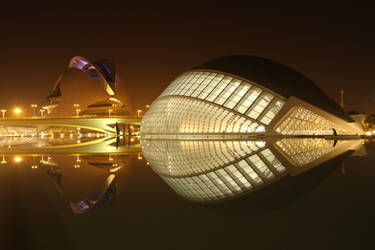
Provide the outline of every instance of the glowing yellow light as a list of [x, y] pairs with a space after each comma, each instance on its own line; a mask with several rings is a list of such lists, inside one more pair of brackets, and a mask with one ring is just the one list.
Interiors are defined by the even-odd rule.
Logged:
[[372, 134], [370, 133], [372, 132], [368, 131], [367, 130], [366, 135], [370, 136]]
[[14, 162], [18, 162], [17, 163], [22, 161], [22, 158], [20, 156], [16, 156], [15, 158], [14, 156]]
[[5, 158], [5, 154], [4, 156], [3, 154], [1, 164], [6, 164], [7, 162]]
[[115, 168], [108, 170], [112, 173], [119, 171], [121, 168], [122, 167], [118, 167], [116, 168]]
[[15, 114], [19, 114], [23, 112], [22, 111], [20, 108], [16, 108], [13, 110]]
[[134, 142], [134, 138], [130, 138], [132, 139], [129, 141]]

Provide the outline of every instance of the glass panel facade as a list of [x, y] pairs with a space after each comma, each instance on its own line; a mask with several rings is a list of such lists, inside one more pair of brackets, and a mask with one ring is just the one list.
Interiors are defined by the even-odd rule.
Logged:
[[241, 84], [241, 86], [237, 88], [232, 96], [228, 99], [224, 105], [224, 106], [228, 108], [233, 109], [235, 106], [247, 92], [250, 89], [251, 85], [249, 84]]
[[263, 91], [259, 88], [254, 86], [250, 90], [244, 97], [237, 105], [234, 110], [235, 110], [243, 114], [248, 110], [253, 103], [258, 97], [261, 93]]
[[288, 116], [286, 117], [276, 129], [276, 131], [282, 134], [291, 135], [331, 135], [334, 133], [333, 129], [335, 129], [338, 134], [350, 134], [350, 132], [342, 129], [337, 125], [333, 122], [328, 120], [317, 114], [307, 109], [301, 107], [297, 107], [292, 109]]
[[267, 125], [271, 122], [278, 112], [280, 111], [283, 106], [285, 102], [281, 100], [276, 100], [265, 113], [263, 117], [259, 120], [263, 123]]
[[268, 105], [271, 101], [273, 97], [273, 95], [267, 93], [263, 93], [260, 97], [258, 97], [252, 108], [249, 109], [246, 113], [248, 116], [254, 119], [257, 119], [259, 116]]
[[141, 134], [160, 134], [183, 133], [218, 133], [249, 132], [257, 132], [258, 127], [264, 127], [258, 123], [251, 120], [248, 120], [238, 114], [234, 113], [227, 109], [197, 100], [185, 98], [172, 97], [168, 98], [162, 99], [152, 105], [152, 107], [142, 121]]
[[175, 79], [170, 85], [153, 104], [143, 119], [141, 133], [144, 134], [160, 134], [167, 133], [171, 134], [192, 133], [264, 133], [267, 126], [281, 109], [285, 101], [250, 83], [219, 73], [203, 71], [192, 71], [184, 74]]

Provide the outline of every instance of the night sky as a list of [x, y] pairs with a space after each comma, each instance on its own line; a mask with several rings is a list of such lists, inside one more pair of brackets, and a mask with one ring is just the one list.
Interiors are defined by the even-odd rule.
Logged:
[[205, 61], [221, 56], [235, 54], [245, 54], [268, 58], [294, 68], [315, 82], [331, 97], [339, 102], [339, 89], [345, 89], [346, 109], [367, 112], [375, 112], [375, 74], [373, 61], [375, 57], [374, 9], [363, 7], [359, 8], [351, 4], [303, 6], [267, 3], [263, 6], [245, 5], [231, 1], [225, 4], [191, 2], [178, 2], [179, 6], [165, 3], [117, 6], [107, 2], [84, 4], [78, 2], [70, 3], [63, 1], [60, 5], [24, 4], [20, 6], [1, 6], [0, 25], [0, 107], [9, 109], [15, 105], [27, 107], [32, 103], [47, 104], [46, 96], [50, 94], [52, 88], [59, 75], [63, 73], [71, 57], [79, 55], [95, 60], [110, 58], [114, 60], [118, 74], [119, 84], [125, 84], [131, 96], [134, 110], [152, 102], [177, 75]]

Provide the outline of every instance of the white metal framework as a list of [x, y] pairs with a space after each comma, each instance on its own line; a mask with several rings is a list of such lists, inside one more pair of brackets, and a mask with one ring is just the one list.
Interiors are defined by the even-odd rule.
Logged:
[[144, 138], [169, 138], [167, 137], [178, 139], [180, 135], [188, 134], [196, 136], [211, 134], [254, 134], [311, 135], [356, 134], [362, 132], [358, 127], [331, 114], [294, 97], [284, 97], [265, 88], [258, 84], [223, 72], [203, 70], [194, 70], [185, 73], [176, 78], [151, 106], [142, 121], [141, 134]]
[[334, 128], [337, 134], [350, 134], [351, 132], [346, 129], [339, 126], [335, 123], [305, 108], [300, 107], [296, 107], [291, 109], [290, 113], [288, 114], [276, 129], [276, 131], [282, 134], [287, 135], [294, 135], [292, 134], [301, 135], [323, 135], [332, 134]]
[[157, 133], [163, 134], [168, 133], [265, 133], [266, 127], [280, 110], [285, 102], [285, 98], [275, 95], [255, 84], [248, 81], [244, 81], [221, 73], [202, 71], [190, 71], [178, 77], [171, 84], [154, 103], [143, 119], [142, 134]]

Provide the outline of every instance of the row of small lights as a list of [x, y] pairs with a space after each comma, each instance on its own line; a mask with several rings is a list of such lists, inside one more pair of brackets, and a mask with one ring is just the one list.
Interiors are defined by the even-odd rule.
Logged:
[[[75, 168], [80, 168], [80, 164], [82, 160], [80, 159], [79, 155], [77, 155], [76, 159], [76, 163], [72, 166]], [[19, 163], [22, 162], [23, 158], [20, 156], [15, 156], [13, 159], [13, 160], [15, 163]], [[7, 162], [5, 158], [5, 155], [3, 155], [0, 163], [3, 164], [7, 164]], [[39, 166], [34, 163], [35, 164], [31, 166], [31, 169], [37, 169], [38, 167]], [[42, 157], [39, 163], [46, 163], [42, 155]], [[111, 165], [114, 167], [118, 166], [117, 162]], [[109, 160], [112, 161], [113, 161], [113, 159], [110, 155]]]
[[[16, 115], [20, 115], [23, 111], [21, 108], [17, 107], [13, 109], [13, 113]], [[37, 116], [36, 115], [35, 112], [36, 114], [35, 109], [39, 106], [36, 104], [31, 104], [30, 107], [32, 108], [33, 112], [33, 117]], [[2, 117], [4, 120], [5, 116], [5, 115], [8, 110], [6, 109], [1, 109]], [[40, 111], [40, 116], [43, 117], [44, 115], [44, 111], [45, 113], [46, 109], [42, 109], [38, 110]]]
[[[17, 107], [13, 109], [13, 113], [16, 115], [20, 115], [23, 111], [21, 108]], [[33, 111], [33, 115], [31, 116], [35, 117], [36, 115], [36, 108], [39, 106], [36, 104], [31, 104], [30, 107], [31, 107]], [[79, 116], [80, 109], [79, 108], [79, 104], [73, 104], [74, 109], [75, 107], [76, 115]], [[4, 120], [5, 116], [5, 115], [8, 110], [6, 109], [2, 109], [0, 110], [2, 113], [2, 117]], [[46, 109], [43, 109], [43, 108], [39, 110], [40, 112], [40, 116], [43, 117], [44, 117], [44, 113], [46, 112]]]
[[[80, 168], [80, 164], [82, 161], [79, 155], [77, 155], [76, 158], [76, 162], [73, 166], [75, 169]], [[15, 163], [19, 163], [22, 162], [23, 158], [20, 156], [16, 156], [12, 159]], [[4, 154], [0, 163], [1, 164], [7, 164], [7, 162]], [[122, 167], [119, 167], [117, 163], [113, 163], [112, 165], [113, 167], [117, 167], [117, 171]], [[31, 167], [31, 169], [38, 169], [38, 165], [37, 165], [34, 163]], [[142, 160], [143, 158], [141, 153], [138, 153], [138, 157], [137, 158], [138, 160]], [[46, 163], [42, 155], [41, 158], [40, 163]], [[110, 154], [109, 157], [109, 161], [114, 161], [114, 159]], [[149, 165], [149, 162], [146, 162], [147, 165]]]
[[[80, 110], [81, 112], [80, 105], [81, 104], [73, 104], [73, 108], [75, 109], [76, 115], [77, 116], [79, 116]], [[21, 108], [20, 108], [17, 107], [13, 109], [13, 112], [15, 115], [19, 115], [23, 112]], [[36, 114], [35, 109], [39, 106], [36, 104], [31, 104], [30, 107], [32, 108], [33, 112], [33, 116], [34, 118], [36, 116], [35, 112]], [[8, 110], [6, 109], [2, 109], [0, 110], [2, 113], [2, 117], [4, 120], [5, 116], [5, 115]], [[45, 109], [40, 109], [40, 116], [43, 117], [44, 117], [44, 112], [47, 110]], [[143, 111], [142, 109], [138, 109], [137, 112], [137, 116], [140, 117]], [[114, 110], [113, 109], [109, 109], [108, 112], [108, 116], [111, 116], [111, 114]], [[115, 112], [116, 114], [116, 110], [117, 104], [112, 104], [113, 105], [111, 106], [115, 108]], [[150, 109], [150, 105], [146, 105], [146, 109]]]

